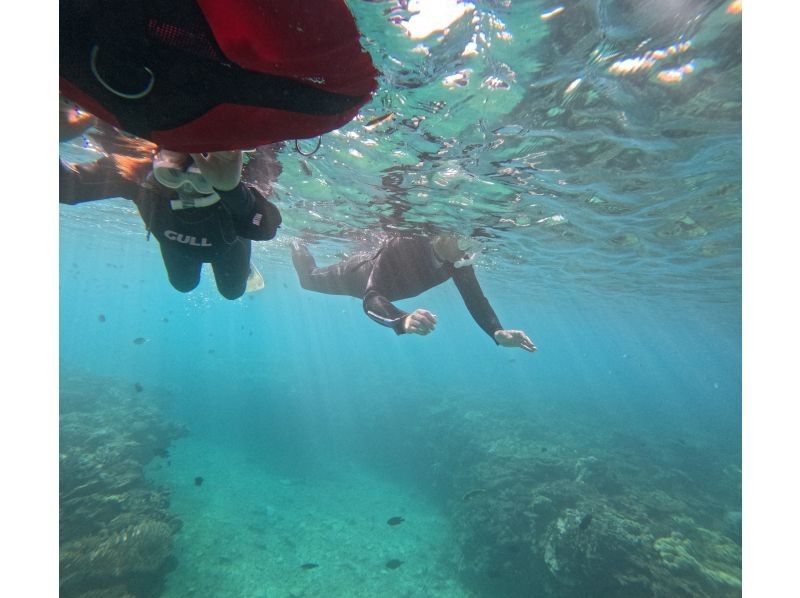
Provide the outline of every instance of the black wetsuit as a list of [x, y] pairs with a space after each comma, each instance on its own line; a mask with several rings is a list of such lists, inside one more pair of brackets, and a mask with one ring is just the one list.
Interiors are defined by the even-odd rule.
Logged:
[[494, 339], [494, 333], [502, 327], [495, 313], [482, 291], [472, 266], [456, 268], [450, 263], [439, 260], [434, 253], [431, 241], [428, 237], [416, 236], [394, 236], [385, 240], [376, 252], [356, 254], [337, 264], [323, 268], [318, 268], [313, 257], [305, 247], [293, 248], [293, 262], [303, 288], [321, 293], [347, 295], [363, 299], [363, 309], [369, 317], [380, 324], [394, 329], [397, 334], [404, 334], [403, 321], [408, 314], [394, 306], [391, 302], [416, 296], [452, 278], [456, 285], [471, 315], [481, 328]]
[[112, 158], [106, 156], [95, 162], [71, 165], [60, 162], [60, 202], [70, 205], [107, 198], [120, 197], [134, 201], [148, 230], [158, 241], [170, 282], [178, 291], [187, 292], [195, 288], [199, 282], [203, 263], [211, 263], [218, 290], [227, 299], [236, 299], [244, 293], [250, 268], [251, 240], [268, 240], [274, 237], [281, 222], [279, 210], [253, 187], [241, 183], [231, 191], [217, 191], [221, 200], [211, 206], [176, 210], [171, 207], [170, 200], [178, 199], [178, 193], [159, 184], [150, 176], [141, 184], [120, 175]]

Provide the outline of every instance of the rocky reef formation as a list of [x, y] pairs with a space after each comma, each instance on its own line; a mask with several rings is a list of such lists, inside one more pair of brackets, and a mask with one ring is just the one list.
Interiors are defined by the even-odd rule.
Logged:
[[146, 393], [138, 393], [134, 387], [120, 387], [108, 381], [77, 377], [62, 380], [60, 398], [60, 476], [59, 495], [60, 517], [60, 594], [62, 598], [137, 597], [157, 596], [166, 574], [174, 564], [170, 556], [172, 537], [180, 528], [181, 522], [169, 513], [169, 496], [165, 489], [153, 487], [144, 477], [143, 467], [155, 457], [168, 457], [167, 449], [172, 441], [185, 433], [181, 427], [166, 423]]
[[429, 413], [415, 414], [417, 425], [410, 423], [396, 440], [404, 449], [398, 452], [414, 458], [413, 467], [437, 493], [451, 515], [458, 543], [460, 575], [477, 596], [582, 598], [677, 597], [725, 598], [741, 595], [741, 474], [738, 455], [666, 435], [639, 436], [587, 418], [584, 422], [567, 408], [539, 416], [521, 415], [514, 407], [497, 402], [470, 406], [464, 398], [429, 406]]

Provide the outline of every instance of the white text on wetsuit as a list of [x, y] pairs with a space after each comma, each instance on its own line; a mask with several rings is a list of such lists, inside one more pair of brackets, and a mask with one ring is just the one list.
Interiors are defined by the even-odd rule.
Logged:
[[202, 238], [199, 242], [195, 236], [191, 236], [175, 232], [176, 231], [168, 230], [163, 234], [167, 239], [192, 246], [201, 247], [211, 247], [212, 245], [206, 238]]

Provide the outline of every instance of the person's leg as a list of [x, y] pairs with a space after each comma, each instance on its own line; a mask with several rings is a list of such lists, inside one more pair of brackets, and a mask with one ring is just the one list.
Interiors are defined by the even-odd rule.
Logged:
[[187, 293], [193, 290], [199, 284], [202, 266], [202, 262], [187, 256], [183, 253], [165, 244], [160, 244], [162, 257], [171, 285], [177, 290], [181, 292]]
[[306, 246], [298, 243], [292, 243], [292, 259], [301, 287], [307, 290], [328, 294], [347, 295], [362, 298], [371, 267], [370, 254], [356, 254], [336, 264], [322, 268], [318, 268], [314, 259]]
[[239, 237], [225, 254], [213, 262], [212, 265], [218, 290], [225, 298], [233, 300], [242, 296], [245, 292], [250, 269], [251, 240]]

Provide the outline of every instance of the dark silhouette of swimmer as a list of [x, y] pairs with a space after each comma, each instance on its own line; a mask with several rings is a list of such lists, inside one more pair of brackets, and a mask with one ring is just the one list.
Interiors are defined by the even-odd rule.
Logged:
[[413, 297], [452, 278], [474, 320], [499, 346], [518, 347], [530, 352], [536, 351], [536, 347], [523, 331], [504, 329], [481, 289], [472, 266], [474, 257], [467, 250], [466, 244], [453, 235], [443, 234], [432, 237], [413, 235], [386, 237], [377, 251], [352, 255], [338, 264], [319, 269], [305, 244], [295, 241], [292, 246], [292, 258], [301, 286], [305, 289], [322, 293], [353, 296], [362, 299], [364, 311], [374, 321], [395, 331], [398, 335], [411, 333], [425, 336], [435, 329], [438, 317], [426, 309], [417, 309], [408, 314], [393, 305], [392, 301]]
[[131, 200], [135, 203], [148, 231], [158, 242], [170, 282], [174, 288], [182, 292], [189, 292], [199, 284], [203, 263], [211, 263], [219, 293], [230, 300], [240, 297], [255, 279], [250, 261], [252, 240], [269, 240], [275, 237], [281, 218], [278, 208], [253, 186], [241, 182], [243, 154], [240, 150], [205, 154], [184, 154], [156, 148], [153, 144], [141, 142], [150, 149], [138, 158], [112, 152], [91, 163], [69, 164], [60, 160], [60, 202], [71, 205], [108, 198], [119, 197]]

